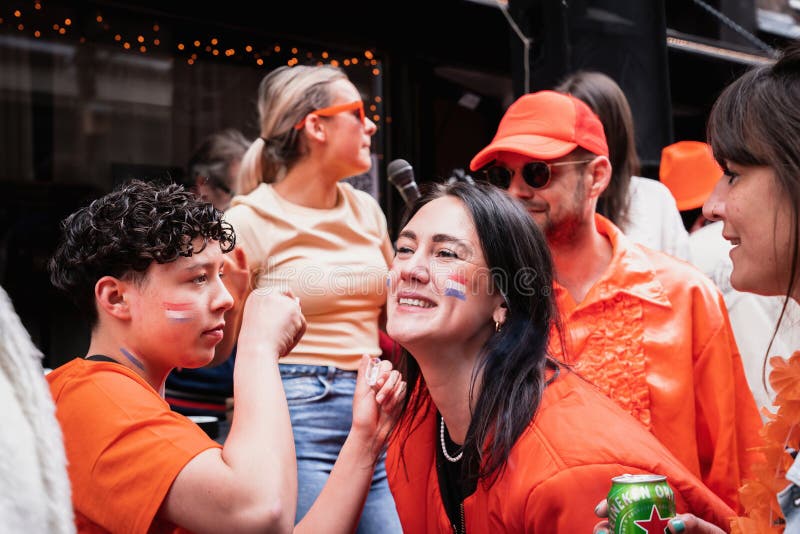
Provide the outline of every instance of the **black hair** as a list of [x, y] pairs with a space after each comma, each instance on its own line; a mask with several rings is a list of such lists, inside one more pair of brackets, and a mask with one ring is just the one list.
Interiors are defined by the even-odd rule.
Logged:
[[[94, 327], [98, 319], [93, 287], [103, 275], [142, 281], [145, 272], [152, 262], [167, 263], [202, 252], [210, 241], [217, 241], [225, 254], [235, 246], [235, 234], [230, 224], [222, 220], [222, 213], [177, 184], [160, 185], [133, 180], [68, 216], [61, 224], [63, 237], [49, 263], [51, 284], [69, 294]], [[196, 247], [194, 242], [198, 237], [202, 238], [202, 245]]]

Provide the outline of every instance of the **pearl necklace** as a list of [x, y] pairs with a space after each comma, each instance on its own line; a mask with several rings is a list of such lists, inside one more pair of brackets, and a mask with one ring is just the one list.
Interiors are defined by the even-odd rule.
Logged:
[[441, 417], [440, 430], [440, 442], [442, 451], [445, 459], [452, 463], [460, 461], [463, 455], [463, 446], [459, 453], [454, 457], [449, 455], [446, 447], [445, 440], [445, 425], [443, 417], [439, 416]]

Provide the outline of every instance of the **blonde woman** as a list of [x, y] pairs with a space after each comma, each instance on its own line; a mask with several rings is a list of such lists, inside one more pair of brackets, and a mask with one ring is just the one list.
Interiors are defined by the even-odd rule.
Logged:
[[[385, 302], [385, 277], [393, 253], [383, 212], [372, 197], [343, 183], [342, 179], [369, 171], [371, 164], [371, 139], [377, 127], [366, 115], [360, 93], [341, 69], [328, 66], [298, 66], [276, 68], [261, 81], [258, 99], [260, 136], [244, 155], [239, 182], [259, 184], [249, 195], [236, 197], [225, 216], [237, 231], [237, 247], [245, 251], [252, 284], [262, 288], [289, 289], [298, 297], [308, 325], [304, 337], [287, 357], [281, 360], [281, 373], [290, 411], [298, 463], [298, 521], [305, 515], [324, 485], [351, 426], [352, 400], [361, 355], [379, 356], [379, 322]], [[384, 458], [379, 456], [358, 532], [400, 532], [400, 525], [386, 480]]]

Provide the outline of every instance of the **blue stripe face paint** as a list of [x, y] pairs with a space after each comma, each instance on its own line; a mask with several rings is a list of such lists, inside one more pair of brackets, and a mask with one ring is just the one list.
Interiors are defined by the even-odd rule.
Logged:
[[456, 298], [463, 301], [466, 301], [466, 279], [460, 275], [455, 274], [449, 276], [445, 283], [445, 288], [444, 295]]
[[144, 371], [144, 366], [134, 355], [124, 348], [121, 347], [119, 350], [129, 361], [141, 370]]

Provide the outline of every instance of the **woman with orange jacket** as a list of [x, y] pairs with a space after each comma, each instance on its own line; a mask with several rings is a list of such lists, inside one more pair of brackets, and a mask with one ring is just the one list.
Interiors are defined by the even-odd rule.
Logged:
[[696, 478], [637, 421], [588, 383], [547, 355], [550, 328], [558, 319], [552, 293], [553, 273], [548, 245], [528, 213], [504, 192], [487, 184], [455, 183], [438, 187], [418, 200], [397, 240], [395, 259], [390, 270], [387, 332], [405, 348], [398, 365], [411, 390], [391, 439], [386, 468], [404, 533], [522, 532], [561, 533], [589, 532], [596, 521], [592, 510], [610, 488], [611, 478], [626, 473], [655, 473], [667, 475], [679, 512], [691, 512], [714, 524], [723, 525], [734, 512]]

